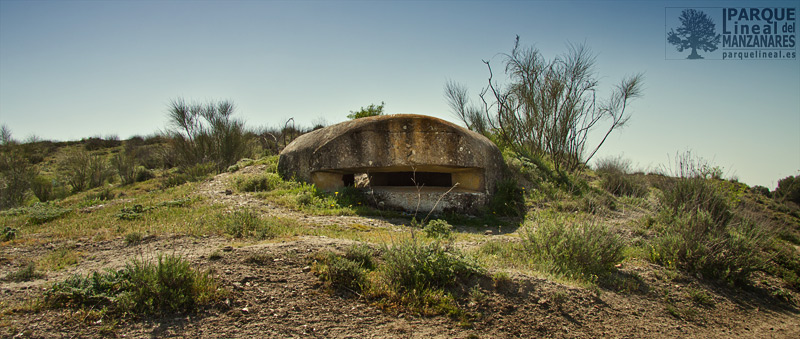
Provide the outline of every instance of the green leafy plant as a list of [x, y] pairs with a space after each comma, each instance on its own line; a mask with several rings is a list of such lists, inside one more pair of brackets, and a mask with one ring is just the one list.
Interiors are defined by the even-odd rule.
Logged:
[[202, 272], [192, 268], [189, 262], [178, 256], [167, 256], [159, 255], [156, 261], [130, 261], [123, 269], [116, 271], [94, 272], [88, 275], [74, 275], [64, 281], [57, 283], [44, 294], [45, 304], [55, 308], [103, 309], [110, 313], [135, 316], [153, 314], [193, 312], [199, 307], [211, 304], [219, 300], [226, 294], [208, 272]]
[[121, 208], [119, 213], [116, 214], [116, 217], [122, 220], [133, 220], [137, 219], [141, 217], [143, 213], [153, 208], [151, 207], [145, 207], [140, 204], [136, 204], [130, 207], [125, 207]]
[[504, 216], [516, 217], [522, 215], [525, 206], [524, 197], [524, 191], [514, 179], [504, 179], [498, 183], [496, 192], [491, 198], [487, 207], [493, 214]]
[[476, 274], [480, 271], [477, 265], [470, 261], [456, 250], [446, 248], [435, 242], [431, 243], [422, 243], [412, 239], [400, 242], [385, 250], [381, 270], [387, 282], [393, 285], [399, 292], [416, 290], [421, 291], [429, 289], [439, 289], [452, 286], [458, 278]]
[[265, 173], [263, 174], [246, 176], [237, 178], [235, 182], [235, 185], [238, 190], [244, 192], [253, 192], [270, 191], [282, 186], [283, 185], [283, 181], [280, 176], [274, 173]]
[[651, 240], [650, 260], [656, 263], [700, 274], [705, 278], [722, 280], [736, 284], [746, 284], [751, 273], [764, 268], [764, 260], [761, 255], [762, 249], [766, 248], [771, 236], [768, 230], [761, 227], [751, 220], [735, 216], [730, 207], [728, 194], [721, 190], [714, 179], [707, 179], [701, 176], [679, 178], [664, 190], [657, 225], [658, 235]]
[[523, 232], [523, 247], [535, 262], [538, 267], [555, 274], [578, 280], [593, 281], [598, 277], [615, 270], [614, 265], [624, 260], [623, 252], [624, 244], [620, 237], [612, 232], [602, 224], [590, 221], [568, 222], [564, 219], [554, 218], [541, 219], [527, 224]]
[[442, 239], [449, 240], [453, 238], [453, 227], [447, 221], [439, 219], [435, 219], [427, 222], [423, 229], [424, 233], [429, 237], [435, 239]]
[[34, 224], [42, 224], [51, 221], [55, 220], [63, 216], [72, 211], [71, 209], [67, 208], [63, 208], [50, 203], [37, 203], [32, 206], [27, 208], [27, 212], [28, 216], [30, 222]]
[[383, 249], [379, 262], [374, 259], [377, 253], [365, 245], [358, 245], [348, 248], [343, 256], [328, 251], [318, 255], [314, 268], [317, 275], [331, 287], [344, 289], [374, 300], [382, 307], [389, 309], [400, 309], [429, 315], [438, 314], [465, 317], [469, 313], [460, 308], [453, 295], [448, 289], [452, 288], [458, 281], [483, 272], [476, 264], [454, 249], [441, 246], [438, 242], [424, 243], [411, 239]]
[[374, 116], [382, 115], [384, 110], [385, 103], [383, 102], [379, 105], [370, 104], [368, 107], [363, 107], [357, 112], [352, 111], [346, 116], [350, 119], [356, 119]]
[[774, 192], [774, 196], [780, 199], [784, 199], [788, 201], [794, 202], [796, 204], [800, 205], [800, 175], [796, 176], [789, 176], [778, 181], [778, 185]]

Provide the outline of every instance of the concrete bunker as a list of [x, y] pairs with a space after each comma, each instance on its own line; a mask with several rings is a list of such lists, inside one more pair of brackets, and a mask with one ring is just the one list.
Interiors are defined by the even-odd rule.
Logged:
[[500, 152], [492, 142], [481, 135], [440, 119], [428, 116], [403, 114], [371, 117], [344, 122], [311, 132], [299, 137], [281, 152], [278, 167], [280, 174], [286, 177], [313, 183], [320, 189], [331, 191], [350, 186], [363, 189], [374, 197], [374, 202], [383, 202], [385, 206], [412, 211], [418, 209], [422, 211], [473, 211], [488, 201], [502, 175], [504, 163]]

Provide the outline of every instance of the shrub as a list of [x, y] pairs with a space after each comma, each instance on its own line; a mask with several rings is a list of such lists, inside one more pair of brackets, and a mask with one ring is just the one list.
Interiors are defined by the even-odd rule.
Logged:
[[112, 159], [112, 164], [120, 178], [123, 185], [127, 185], [136, 182], [137, 176], [137, 158], [135, 152], [126, 148], [126, 149], [121, 152], [116, 154]]
[[111, 176], [111, 172], [105, 160], [101, 155], [95, 154], [91, 154], [84, 150], [79, 148], [73, 148], [65, 153], [59, 160], [58, 165], [60, 174], [64, 176], [66, 181], [72, 188], [73, 192], [78, 192], [103, 185]]
[[680, 173], [689, 173], [664, 188], [657, 224], [658, 235], [650, 241], [651, 247], [650, 260], [656, 263], [698, 274], [706, 278], [722, 280], [735, 284], [746, 284], [752, 272], [764, 269], [764, 260], [761, 253], [772, 236], [768, 230], [749, 219], [736, 216], [731, 209], [731, 201], [736, 204], [743, 188], [715, 179], [709, 179], [695, 168], [708, 168], [709, 166], [696, 166], [684, 156], [680, 162]]
[[453, 237], [452, 231], [454, 227], [444, 220], [436, 219], [427, 222], [423, 229], [426, 235], [427, 236], [434, 239], [452, 239]]
[[773, 195], [777, 198], [782, 199], [793, 202], [800, 205], [800, 175], [796, 176], [789, 176], [778, 181], [778, 185]]
[[373, 257], [378, 254], [366, 245], [357, 245], [349, 247], [342, 256], [329, 252], [319, 255], [313, 269], [321, 279], [334, 288], [342, 288], [377, 301], [379, 306], [391, 309], [403, 309], [428, 315], [438, 314], [463, 315], [451, 293], [447, 289], [455, 285], [457, 281], [481, 272], [480, 268], [454, 249], [442, 247], [438, 242], [423, 244], [412, 239], [401, 242], [390, 248], [384, 249], [381, 261], [376, 262]]
[[129, 233], [124, 236], [124, 240], [125, 244], [129, 246], [133, 245], [137, 245], [142, 242], [142, 241], [144, 237], [142, 233], [138, 232], [132, 232], [130, 233]]
[[59, 218], [67, 213], [71, 212], [71, 209], [59, 207], [50, 203], [37, 203], [32, 206], [27, 208], [26, 212], [28, 215], [29, 221], [34, 224], [42, 224]]
[[155, 177], [155, 175], [152, 171], [148, 169], [143, 166], [139, 166], [136, 168], [135, 175], [135, 181], [137, 182], [141, 182], [149, 180]]
[[435, 242], [426, 244], [411, 240], [401, 242], [390, 248], [386, 249], [383, 258], [383, 263], [380, 268], [386, 281], [398, 292], [423, 291], [433, 289], [441, 289], [452, 286], [459, 277], [466, 277], [479, 272], [479, 268], [460, 253], [453, 249], [448, 249]]
[[369, 245], [361, 243], [362, 244], [358, 244], [350, 246], [346, 249], [344, 254], [344, 258], [355, 262], [365, 269], [371, 270], [376, 267], [376, 263], [373, 257], [378, 253], [369, 246]]
[[370, 104], [368, 107], [363, 107], [357, 112], [352, 111], [346, 116], [350, 119], [356, 119], [374, 116], [378, 116], [383, 114], [385, 103], [383, 102], [379, 105]]
[[249, 238], [264, 239], [273, 238], [279, 235], [281, 231], [280, 220], [276, 219], [270, 219], [266, 220], [261, 218], [254, 212], [250, 210], [238, 210], [231, 213], [219, 216], [220, 221], [219, 223], [225, 234], [227, 234], [235, 238]]
[[602, 177], [602, 188], [616, 196], [622, 196], [643, 197], [647, 195], [648, 191], [646, 183], [630, 175], [630, 161], [621, 157], [616, 157], [606, 158], [598, 160], [595, 165], [595, 171]]
[[621, 156], [615, 157], [609, 157], [600, 159], [596, 161], [595, 166], [595, 171], [598, 173], [605, 173], [614, 172], [628, 174], [631, 172], [631, 165], [630, 160], [626, 159]]
[[638, 180], [634, 177], [622, 172], [613, 171], [609, 172], [601, 173], [603, 189], [616, 196], [645, 197], [649, 192], [646, 184], [642, 180]]
[[283, 182], [279, 175], [272, 173], [266, 173], [264, 174], [254, 175], [237, 178], [235, 184], [236, 188], [240, 191], [244, 192], [248, 192], [271, 191], [281, 186]]
[[39, 200], [41, 202], [45, 202], [60, 199], [66, 197], [68, 194], [68, 189], [59, 181], [57, 179], [40, 175], [35, 177], [31, 184], [31, 189], [34, 194]]
[[178, 186], [190, 181], [190, 176], [184, 173], [173, 173], [169, 175], [162, 179], [159, 185], [162, 189], [166, 189], [166, 188]]
[[0, 233], [0, 241], [9, 241], [15, 239], [17, 235], [17, 229], [12, 228], [8, 226], [7, 226], [3, 228], [2, 233]]
[[488, 207], [490, 211], [502, 216], [509, 216], [514, 217], [519, 216], [524, 212], [525, 203], [523, 191], [515, 180], [511, 179], [504, 179], [498, 183], [496, 191], [489, 202]]
[[244, 126], [244, 122], [232, 117], [235, 107], [231, 101], [222, 101], [215, 103], [202, 104], [196, 103], [187, 104], [183, 99], [175, 99], [170, 104], [168, 117], [175, 128], [169, 131], [171, 137], [170, 144], [178, 159], [181, 166], [186, 167], [206, 162], [214, 164], [216, 171], [222, 171], [246, 156], [251, 152], [247, 131]]
[[772, 196], [770, 190], [766, 187], [758, 185], [756, 185], [751, 187], [751, 191], [757, 194], [759, 194], [768, 198]]
[[84, 148], [88, 151], [92, 151], [101, 149], [106, 148], [111, 148], [116, 147], [121, 145], [123, 143], [119, 140], [118, 136], [113, 135], [109, 136], [105, 139], [99, 136], [87, 138], [80, 141], [84, 144]]
[[167, 188], [181, 185], [187, 182], [195, 182], [203, 180], [208, 177], [208, 175], [214, 171], [214, 165], [209, 163], [202, 164], [198, 164], [182, 168], [178, 172], [174, 172], [166, 176], [160, 184], [161, 188]]
[[248, 158], [244, 158], [240, 160], [239, 160], [236, 164], [232, 165], [227, 168], [227, 172], [235, 172], [242, 168], [252, 165], [254, 162], [254, 160]]
[[116, 195], [115, 195], [109, 187], [105, 187], [103, 188], [98, 190], [94, 192], [88, 193], [86, 196], [86, 200], [94, 200], [103, 201], [110, 200], [114, 199]]
[[711, 180], [700, 177], [691, 177], [689, 178], [678, 178], [671, 187], [667, 187], [663, 192], [661, 201], [663, 206], [670, 210], [672, 215], [678, 215], [682, 213], [696, 214], [699, 211], [706, 211], [715, 222], [720, 225], [725, 225], [732, 217], [727, 197]]
[[361, 292], [366, 284], [366, 272], [363, 263], [340, 256], [332, 252], [326, 252], [320, 260], [321, 264], [315, 265], [315, 269], [320, 279], [324, 281], [332, 287], [337, 288], [342, 288], [354, 292]]
[[523, 234], [523, 246], [526, 252], [534, 261], [538, 267], [555, 274], [574, 279], [593, 281], [596, 276], [601, 276], [614, 270], [614, 265], [620, 262], [624, 257], [622, 252], [624, 244], [620, 237], [612, 232], [605, 226], [596, 222], [580, 222], [570, 223], [562, 219], [547, 219], [538, 221], [534, 224], [527, 224]]
[[53, 307], [64, 307], [98, 309], [125, 315], [137, 315], [190, 312], [201, 306], [207, 305], [219, 300], [224, 294], [219, 285], [208, 273], [193, 269], [190, 263], [178, 256], [159, 256], [156, 262], [134, 260], [129, 262], [124, 269], [117, 271], [95, 272], [85, 276], [75, 275], [62, 282], [57, 283], [44, 294], [45, 303]]
[[21, 149], [15, 145], [6, 145], [0, 152], [0, 209], [4, 209], [19, 206], [24, 202], [26, 194], [32, 182], [36, 176], [37, 171], [33, 165], [26, 159]]
[[693, 273], [699, 273], [703, 278], [723, 280], [736, 284], [746, 283], [752, 272], [763, 269], [764, 262], [760, 254], [761, 249], [768, 243], [770, 237], [765, 230], [749, 220], [743, 220], [728, 224], [718, 224], [709, 213], [702, 211], [696, 214], [682, 213], [680, 217], [667, 224], [661, 234], [651, 241], [650, 260], [663, 266], [678, 268]]
[[182, 168], [181, 171], [189, 176], [190, 181], [199, 181], [204, 179], [215, 172], [215, 165], [212, 163], [199, 163], [186, 167]]

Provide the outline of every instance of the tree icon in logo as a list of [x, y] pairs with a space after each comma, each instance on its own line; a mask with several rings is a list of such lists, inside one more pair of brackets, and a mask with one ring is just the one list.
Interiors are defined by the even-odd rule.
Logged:
[[716, 34], [714, 22], [702, 11], [691, 9], [684, 9], [680, 16], [681, 26], [677, 28], [677, 32], [672, 28], [668, 34], [667, 41], [676, 46], [679, 52], [683, 52], [684, 50], [691, 49], [691, 53], [686, 59], [702, 59], [703, 57], [698, 54], [696, 50], [701, 49], [706, 52], [712, 52], [716, 50], [720, 40], [720, 35]]

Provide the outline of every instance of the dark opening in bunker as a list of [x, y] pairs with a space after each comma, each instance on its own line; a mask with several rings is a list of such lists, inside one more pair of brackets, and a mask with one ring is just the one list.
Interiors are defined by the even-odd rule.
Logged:
[[[430, 172], [375, 172], [368, 175], [368, 181], [370, 186], [407, 186], [430, 187], [449, 187], [453, 186], [452, 173]], [[342, 179], [345, 186], [356, 186], [356, 174], [343, 174]]]
[[429, 187], [448, 187], [452, 186], [452, 177], [451, 173], [430, 172], [378, 172], [370, 174], [369, 183], [373, 186], [406, 186]]
[[448, 168], [426, 168], [421, 170], [410, 167], [398, 166], [393, 168], [365, 168], [341, 169], [330, 171], [317, 171], [312, 173], [312, 182], [319, 188], [326, 190], [334, 190], [340, 187], [350, 187], [363, 188], [368, 187], [390, 189], [399, 188], [421, 188], [425, 191], [429, 188], [433, 190], [453, 188], [459, 191], [467, 191], [480, 192], [484, 191], [483, 176], [483, 168], [458, 168], [454, 167]]

